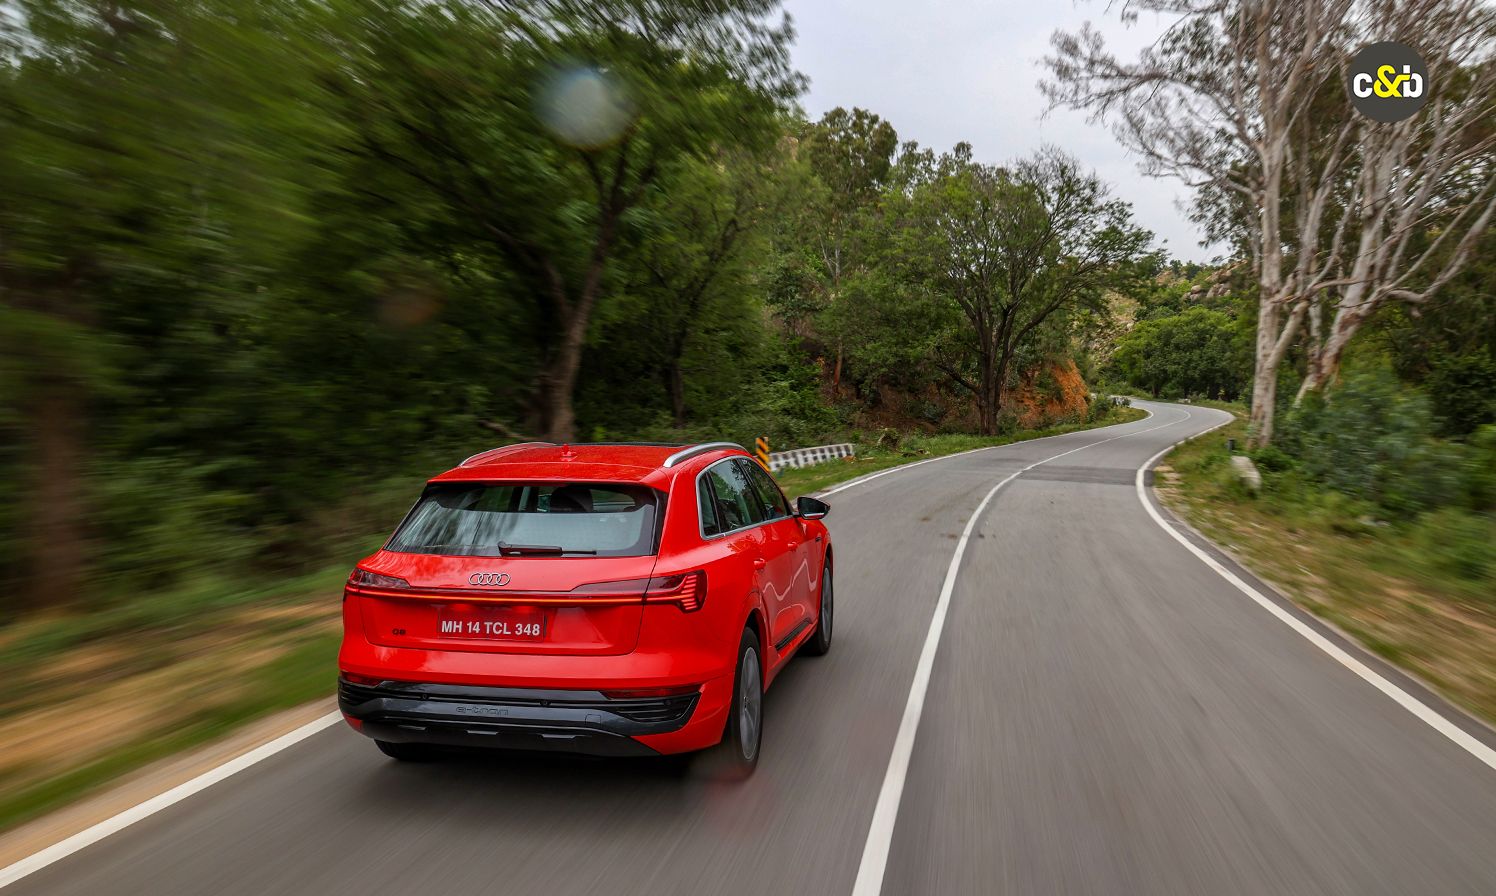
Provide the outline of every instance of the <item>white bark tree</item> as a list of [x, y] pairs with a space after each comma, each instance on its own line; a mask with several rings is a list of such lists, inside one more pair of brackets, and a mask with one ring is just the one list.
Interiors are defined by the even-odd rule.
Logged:
[[[1496, 91], [1492, 11], [1476, 0], [1130, 0], [1120, 7], [1125, 19], [1150, 10], [1173, 20], [1160, 38], [1129, 63], [1109, 54], [1095, 29], [1055, 34], [1045, 90], [1054, 105], [1089, 110], [1095, 118], [1111, 121], [1120, 140], [1140, 156], [1145, 174], [1178, 178], [1199, 191], [1202, 220], [1215, 208], [1214, 233], [1231, 236], [1242, 246], [1256, 274], [1259, 312], [1252, 404], [1252, 438], [1257, 445], [1271, 441], [1279, 368], [1292, 347], [1303, 344], [1309, 364], [1302, 392], [1322, 387], [1333, 378], [1346, 345], [1371, 314], [1389, 301], [1422, 302], [1465, 266], [1496, 205], [1492, 117]], [[1395, 39], [1415, 47], [1430, 66], [1429, 101], [1414, 117], [1389, 125], [1355, 113], [1344, 91], [1347, 62], [1360, 46]]]

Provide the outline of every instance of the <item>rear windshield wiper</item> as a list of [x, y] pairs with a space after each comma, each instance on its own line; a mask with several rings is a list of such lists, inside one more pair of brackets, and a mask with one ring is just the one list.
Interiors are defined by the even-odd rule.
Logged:
[[549, 555], [572, 554], [596, 554], [597, 550], [585, 549], [568, 549], [561, 546], [551, 545], [516, 545], [499, 542], [498, 547], [502, 555]]

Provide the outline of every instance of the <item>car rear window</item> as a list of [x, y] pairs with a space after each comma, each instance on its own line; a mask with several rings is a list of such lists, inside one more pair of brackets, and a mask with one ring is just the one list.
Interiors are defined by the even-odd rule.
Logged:
[[464, 483], [431, 485], [389, 542], [388, 549], [395, 552], [466, 556], [644, 556], [656, 553], [663, 495], [647, 487], [628, 484], [580, 483], [531, 484], [519, 483]]

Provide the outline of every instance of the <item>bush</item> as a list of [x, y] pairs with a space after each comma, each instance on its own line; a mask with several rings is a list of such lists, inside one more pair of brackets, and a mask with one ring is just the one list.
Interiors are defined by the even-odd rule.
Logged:
[[[1490, 516], [1449, 508], [1424, 515], [1415, 526], [1412, 534], [1420, 559], [1460, 578], [1472, 582], [1496, 582], [1496, 522]], [[1486, 595], [1496, 595], [1496, 590], [1487, 589]]]
[[1269, 444], [1258, 450], [1252, 454], [1253, 461], [1265, 472], [1282, 472], [1293, 468], [1294, 462], [1292, 457], [1276, 445]]
[[1496, 423], [1496, 359], [1489, 354], [1448, 355], [1436, 361], [1428, 377], [1427, 386], [1443, 434], [1453, 436], [1469, 435], [1481, 426]]
[[1496, 512], [1496, 424], [1488, 424], [1477, 430], [1468, 442], [1470, 450], [1469, 474], [1465, 483], [1471, 507], [1479, 511]]
[[[1348, 373], [1329, 397], [1312, 392], [1300, 406], [1286, 415], [1277, 445], [1296, 459], [1298, 467], [1310, 479], [1347, 495], [1376, 503], [1395, 514], [1409, 517], [1449, 499], [1448, 479], [1442, 467], [1455, 462], [1454, 455], [1432, 446], [1433, 419], [1429, 401], [1419, 392], [1403, 387], [1386, 367], [1379, 367]], [[1431, 465], [1441, 468], [1436, 476]]]
[[1430, 400], [1420, 391], [1401, 385], [1386, 368], [1348, 372], [1341, 386], [1327, 395], [1310, 394], [1300, 407], [1286, 413], [1278, 441], [1253, 455], [1261, 467], [1270, 471], [1298, 469], [1309, 482], [1374, 504], [1390, 518], [1409, 519], [1444, 507], [1481, 512], [1496, 510], [1496, 423], [1480, 427], [1465, 441], [1436, 438], [1437, 422]]
[[1334, 491], [1321, 491], [1314, 495], [1314, 513], [1334, 531], [1340, 534], [1355, 537], [1359, 537], [1371, 534], [1378, 527], [1374, 517], [1375, 508], [1367, 503]]
[[203, 572], [220, 572], [241, 564], [266, 546], [263, 530], [252, 531], [242, 524], [246, 502], [244, 494], [213, 489], [208, 482], [215, 471], [204, 465], [170, 457], [145, 457], [132, 460], [98, 462], [92, 472], [92, 558], [97, 567], [108, 571], [109, 586], [94, 596], [133, 596], [138, 589], [167, 589]]
[[1098, 423], [1108, 420], [1117, 415], [1119, 408], [1131, 407], [1131, 400], [1125, 397], [1113, 395], [1103, 391], [1090, 394], [1087, 398], [1087, 407], [1083, 421], [1072, 421], [1077, 422]]
[[1387, 479], [1381, 486], [1380, 503], [1393, 515], [1408, 518], [1423, 512], [1449, 507], [1471, 509], [1469, 481], [1474, 474], [1472, 452], [1465, 444], [1424, 439], [1410, 451], [1400, 469], [1389, 472]]
[[905, 412], [911, 417], [936, 427], [946, 417], [946, 408], [938, 402], [922, 398], [915, 398], [906, 403]]

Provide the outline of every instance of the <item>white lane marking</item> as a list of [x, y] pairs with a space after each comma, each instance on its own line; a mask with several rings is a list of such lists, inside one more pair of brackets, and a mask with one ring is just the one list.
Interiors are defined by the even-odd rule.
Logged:
[[1177, 541], [1215, 572], [1298, 634], [1442, 735], [1492, 769], [1496, 771], [1496, 751], [1393, 683], [1256, 589], [1186, 538], [1157, 511], [1147, 496], [1144, 484], [1146, 471], [1157, 461], [1179, 444], [1228, 424], [1229, 420], [1175, 443], [1164, 449], [1144, 463], [1136, 472], [1135, 485], [1138, 498], [1152, 519]]
[[989, 490], [969, 518], [959, 539], [945, 576], [928, 632], [919, 657], [910, 691], [883, 783], [881, 787], [851, 896], [878, 896], [881, 890], [899, 808], [926, 695], [960, 565], [971, 535], [984, 510], [1002, 488], [1024, 473], [1056, 459], [1118, 439], [1139, 435], [1187, 421], [1191, 415], [1186, 410], [1182, 418], [1135, 432], [1127, 433], [1083, 445], [1035, 462], [1007, 476]]
[[909, 470], [926, 464], [953, 459], [974, 453], [1021, 445], [1031, 444], [1051, 439], [1088, 432], [1100, 432], [1111, 428], [1146, 422], [1154, 416], [1152, 411], [1146, 408], [1142, 408], [1147, 415], [1143, 419], [1100, 427], [1094, 430], [1080, 430], [1032, 439], [1011, 442], [1003, 445], [986, 446], [900, 465], [861, 476], [824, 491], [817, 493], [819, 497], [824, 498], [850, 488], [884, 476]]
[[10, 865], [0, 870], [0, 889], [8, 886], [131, 825], [178, 803], [341, 721], [340, 712], [332, 712], [245, 753], [196, 777]]

